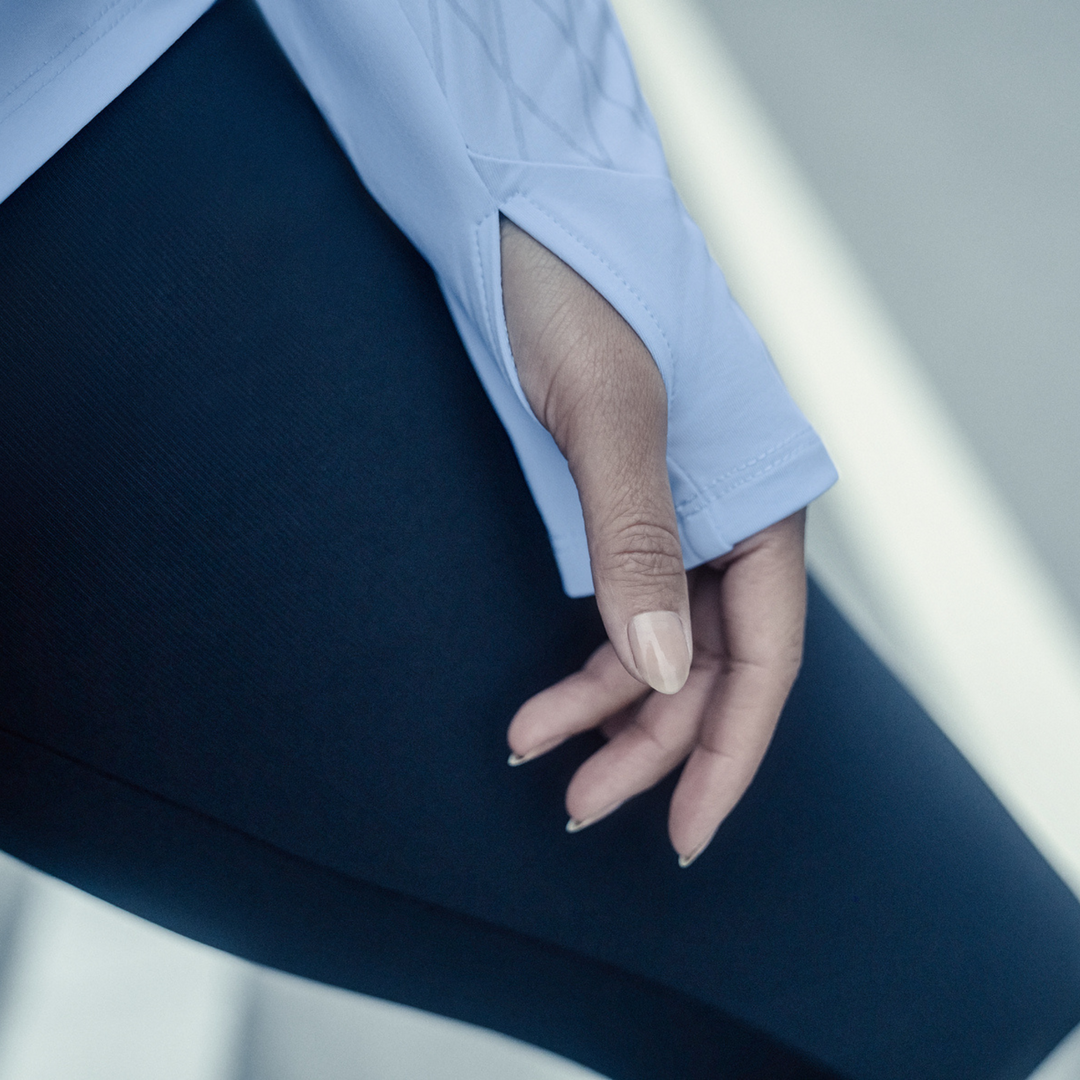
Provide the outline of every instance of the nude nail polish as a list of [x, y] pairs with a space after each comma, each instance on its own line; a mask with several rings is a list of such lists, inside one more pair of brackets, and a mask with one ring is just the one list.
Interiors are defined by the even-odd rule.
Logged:
[[653, 689], [665, 694], [674, 694], [683, 686], [689, 673], [690, 659], [686, 636], [682, 621], [676, 613], [667, 611], [641, 612], [631, 620], [628, 629], [629, 643], [639, 672]]
[[715, 835], [715, 831], [687, 856], [679, 855], [678, 864], [680, 868], [687, 868], [698, 858], [709, 845]]
[[622, 805], [625, 799], [610, 806], [598, 813], [590, 817], [581, 820], [570, 818], [565, 826], [568, 833], [576, 833], [599, 821], [613, 813]]
[[546, 753], [561, 744], [565, 739], [561, 737], [556, 739], [546, 742], [522, 755], [511, 753], [507, 760], [507, 764], [512, 767], [518, 766], [534, 759]]

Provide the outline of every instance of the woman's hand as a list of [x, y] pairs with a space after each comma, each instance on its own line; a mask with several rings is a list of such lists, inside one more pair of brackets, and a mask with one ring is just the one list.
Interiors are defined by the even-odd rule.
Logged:
[[507, 732], [514, 764], [536, 757], [577, 733], [599, 727], [610, 741], [579, 768], [566, 792], [571, 832], [592, 824], [687, 761], [671, 803], [669, 834], [683, 866], [697, 857], [748, 786], [763, 757], [801, 660], [805, 602], [802, 511], [764, 530], [707, 565], [685, 574], [666, 464], [667, 400], [659, 370], [637, 335], [603, 297], [547, 249], [504, 218], [502, 225], [503, 298], [509, 335], [522, 387], [535, 413], [565, 454], [581, 497], [597, 601], [609, 639], [579, 671], [525, 702]]

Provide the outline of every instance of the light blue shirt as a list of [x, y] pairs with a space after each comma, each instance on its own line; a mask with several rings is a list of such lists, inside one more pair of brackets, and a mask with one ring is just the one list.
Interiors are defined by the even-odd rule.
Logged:
[[[501, 301], [499, 214], [507, 216], [569, 264], [612, 303], [647, 345], [663, 377], [669, 397], [668, 468], [687, 568], [699, 565], [810, 502], [837, 479], [823, 445], [789, 397], [762, 342], [728, 292], [725, 281], [670, 183], [656, 127], [642, 99], [622, 35], [605, 0], [258, 0], [266, 20], [369, 190], [431, 264], [474, 366], [510, 437], [547, 529], [567, 594], [580, 597], [593, 591], [580, 502], [565, 460], [524, 399], [510, 350]], [[205, 0], [0, 0], [0, 200], [11, 192], [151, 64], [211, 5]]]

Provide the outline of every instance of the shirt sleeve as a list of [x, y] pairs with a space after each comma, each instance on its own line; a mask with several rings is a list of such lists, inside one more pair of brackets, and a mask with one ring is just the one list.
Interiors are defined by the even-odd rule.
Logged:
[[648, 347], [665, 381], [669, 403], [668, 465], [686, 567], [696, 566], [810, 502], [835, 482], [836, 472], [822, 444], [790, 398], [763, 344], [734, 300], [670, 182], [655, 125], [642, 99], [622, 35], [605, 0], [258, 0], [272, 29], [370, 191], [431, 264], [474, 366], [510, 438], [549, 534], [566, 593], [581, 597], [593, 591], [580, 502], [565, 460], [526, 402], [511, 355], [501, 300], [499, 215], [511, 219], [580, 273], [619, 311]]

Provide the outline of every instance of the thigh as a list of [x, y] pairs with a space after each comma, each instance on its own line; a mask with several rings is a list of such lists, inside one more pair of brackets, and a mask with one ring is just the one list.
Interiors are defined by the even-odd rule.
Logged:
[[592, 743], [587, 736], [520, 770], [506, 770], [505, 724], [524, 697], [576, 667], [603, 636], [593, 603], [563, 597], [546, 538], [505, 436], [472, 373], [428, 267], [367, 195], [252, 9], [227, 0], [0, 208], [0, 335], [6, 388], [0, 405], [2, 723], [6, 748], [0, 840], [8, 850], [131, 909], [253, 959], [485, 1024], [556, 1049], [615, 1077], [681, 1076], [1022, 1077], [1080, 1015], [1080, 916], [1076, 903], [951, 746], [815, 591], [805, 666], [759, 778], [702, 860], [680, 872], [664, 836], [670, 781], [577, 837], [563, 832], [562, 790]]

